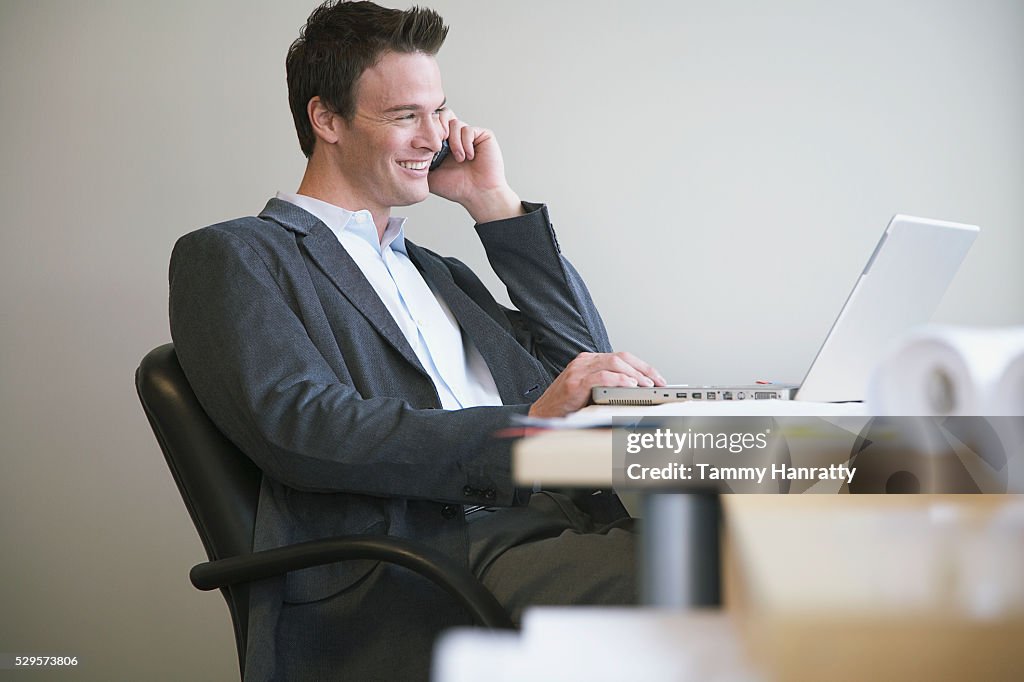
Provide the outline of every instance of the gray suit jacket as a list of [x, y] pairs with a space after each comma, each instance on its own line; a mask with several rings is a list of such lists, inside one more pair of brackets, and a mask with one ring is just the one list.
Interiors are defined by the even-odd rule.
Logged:
[[[408, 254], [429, 285], [443, 298], [490, 368], [505, 406], [443, 411], [433, 384], [384, 305], [330, 229], [312, 215], [287, 202], [271, 199], [261, 214], [207, 227], [182, 237], [175, 246], [170, 266], [170, 324], [176, 352], [192, 387], [210, 417], [264, 472], [253, 548], [257, 550], [343, 534], [384, 533], [423, 541], [465, 564], [468, 552], [462, 504], [513, 505], [518, 499], [510, 472], [509, 444], [491, 437], [541, 394], [561, 369], [580, 352], [610, 350], [604, 326], [578, 273], [561, 254], [545, 206], [525, 204], [526, 216], [475, 226], [493, 268], [506, 285], [517, 312], [501, 307], [466, 265], [407, 242]], [[295, 653], [295, 637], [281, 634], [283, 612], [291, 628], [305, 621], [300, 607], [339, 596], [331, 634], [344, 640], [346, 618], [368, 619], [396, 579], [392, 573], [366, 578], [376, 566], [370, 562], [346, 562], [295, 572], [253, 587], [246, 678], [300, 677], [308, 652]], [[355, 670], [362, 645], [345, 648], [345, 664]], [[380, 670], [379, 660], [361, 670]], [[308, 619], [325, 618], [310, 608]], [[437, 605], [440, 621], [450, 617]]]

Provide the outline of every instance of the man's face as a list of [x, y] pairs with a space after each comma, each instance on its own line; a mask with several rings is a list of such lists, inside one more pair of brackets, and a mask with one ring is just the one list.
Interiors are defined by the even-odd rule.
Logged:
[[363, 73], [356, 85], [356, 113], [354, 119], [343, 126], [338, 159], [339, 169], [354, 195], [349, 198], [359, 204], [345, 207], [352, 210], [367, 209], [374, 213], [390, 211], [391, 207], [409, 205], [423, 201], [429, 194], [427, 168], [435, 152], [439, 151], [443, 135], [439, 115], [445, 101], [438, 65], [433, 57], [418, 53], [408, 54], [389, 52], [378, 63]]

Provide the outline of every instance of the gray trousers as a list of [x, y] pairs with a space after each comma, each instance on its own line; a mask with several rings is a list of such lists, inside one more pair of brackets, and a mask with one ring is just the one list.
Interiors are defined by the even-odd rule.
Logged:
[[[312, 603], [282, 604], [278, 614], [252, 614], [256, 617], [272, 617], [276, 622], [275, 652], [267, 652], [269, 673], [263, 679], [295, 681], [354, 680], [427, 680], [434, 636], [453, 624], [469, 623], [465, 613], [451, 598], [427, 580], [403, 568], [381, 564], [357, 584], [336, 595]], [[475, 512], [466, 518], [470, 543], [469, 566], [518, 621], [528, 605], [629, 604], [636, 603], [636, 536], [632, 529], [633, 519], [626, 517], [604, 524], [581, 510], [569, 498], [556, 492], [535, 493], [527, 506]], [[373, 593], [376, 604], [384, 604], [377, 612], [366, 612], [352, 592]]]
[[563, 494], [543, 491], [532, 495], [528, 506], [477, 511], [467, 516], [470, 545], [470, 568], [519, 622], [523, 609], [531, 605], [621, 605], [637, 603], [637, 550], [633, 519], [627, 517], [605, 524], [599, 524]]

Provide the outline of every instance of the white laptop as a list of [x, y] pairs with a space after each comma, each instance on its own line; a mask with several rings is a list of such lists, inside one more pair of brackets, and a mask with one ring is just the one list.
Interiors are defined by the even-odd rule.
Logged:
[[975, 226], [896, 214], [890, 221], [800, 385], [783, 384], [717, 385], [679, 385], [651, 388], [595, 387], [592, 391], [593, 403], [616, 405], [649, 405], [689, 400], [707, 400], [792, 399], [819, 402], [863, 401], [869, 376], [893, 340], [908, 330], [929, 321], [980, 230]]

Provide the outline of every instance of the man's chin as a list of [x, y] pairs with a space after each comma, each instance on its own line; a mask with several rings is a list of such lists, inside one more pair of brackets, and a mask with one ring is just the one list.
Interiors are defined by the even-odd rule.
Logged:
[[396, 203], [392, 204], [395, 206], [408, 206], [420, 203], [426, 200], [430, 196], [429, 189], [425, 188], [421, 191], [413, 192], [408, 193], [397, 199]]

